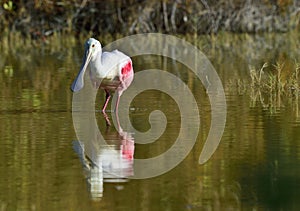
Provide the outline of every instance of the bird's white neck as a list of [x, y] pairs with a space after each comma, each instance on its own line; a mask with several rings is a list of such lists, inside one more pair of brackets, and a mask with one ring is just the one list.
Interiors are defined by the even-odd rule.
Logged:
[[90, 69], [92, 74], [96, 76], [96, 78], [104, 78], [106, 74], [105, 69], [102, 63], [102, 51], [98, 51], [91, 59], [90, 64]]
[[95, 63], [100, 61], [101, 64], [101, 62], [102, 50], [99, 50], [95, 52], [93, 56], [92, 54], [91, 61], [93, 63]]

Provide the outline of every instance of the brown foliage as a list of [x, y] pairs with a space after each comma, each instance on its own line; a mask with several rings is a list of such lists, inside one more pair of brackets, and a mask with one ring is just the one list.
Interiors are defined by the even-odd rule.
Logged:
[[[1, 2], [2, 8], [0, 8], [0, 26], [4, 28], [8, 28], [13, 31], [21, 31], [25, 36], [38, 37], [48, 36], [54, 32], [73, 32], [77, 34], [84, 32], [91, 32], [96, 35], [104, 33], [112, 33], [130, 34], [148, 32], [179, 33], [196, 33], [200, 34], [215, 33], [219, 31], [246, 32], [254, 33], [268, 31], [287, 31], [296, 27], [299, 25], [299, 19], [300, 3], [296, 0], [225, 0], [163, 0], [157, 1], [131, 0], [113, 1], [115, 0], [101, 1], [78, 0], [20, 1], [5, 0]], [[12, 8], [3, 6], [9, 2], [12, 2]]]

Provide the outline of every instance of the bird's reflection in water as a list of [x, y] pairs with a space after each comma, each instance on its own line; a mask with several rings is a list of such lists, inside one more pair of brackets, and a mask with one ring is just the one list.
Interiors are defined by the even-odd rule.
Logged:
[[[111, 125], [109, 119], [104, 112], [104, 116], [107, 126], [105, 134], [95, 133], [94, 140], [73, 141], [73, 148], [78, 155], [82, 163], [89, 190], [93, 199], [98, 200], [103, 196], [103, 183], [121, 183], [128, 182], [128, 177], [133, 176], [133, 170], [134, 140], [131, 134], [122, 130], [118, 122], [119, 131], [112, 131]], [[101, 141], [104, 137], [106, 144]], [[117, 187], [122, 188], [119, 184]]]

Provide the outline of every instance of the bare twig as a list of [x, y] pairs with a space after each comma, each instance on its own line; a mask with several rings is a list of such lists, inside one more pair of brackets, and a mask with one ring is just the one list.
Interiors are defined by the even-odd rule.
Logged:
[[163, 16], [165, 28], [168, 33], [169, 31], [169, 27], [168, 18], [167, 5], [165, 1], [163, 0], [162, 4], [163, 8]]

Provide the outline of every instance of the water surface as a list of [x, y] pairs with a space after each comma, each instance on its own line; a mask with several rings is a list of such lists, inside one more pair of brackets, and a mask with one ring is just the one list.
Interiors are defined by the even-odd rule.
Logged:
[[[179, 109], [172, 97], [155, 90], [148, 90], [135, 97], [130, 106], [130, 119], [134, 127], [140, 131], [147, 131], [150, 127], [148, 116], [154, 110], [161, 110], [167, 117], [167, 128], [155, 143], [145, 145], [133, 143], [138, 141], [124, 124], [122, 134], [113, 126], [107, 127], [104, 115], [100, 111], [104, 98], [104, 92], [98, 91], [96, 105], [96, 119], [99, 129], [109, 145], [105, 149], [98, 144], [99, 137], [93, 133], [84, 143], [80, 143], [75, 133], [72, 116], [72, 94], [69, 88], [80, 66], [83, 41], [61, 38], [46, 45], [36, 42], [34, 48], [28, 43], [17, 45], [4, 40], [1, 47], [0, 66], [0, 123], [0, 190], [0, 210], [213, 210], [280, 210], [298, 210], [300, 206], [299, 201], [300, 156], [299, 103], [298, 97], [281, 93], [274, 95], [262, 90], [250, 88], [249, 65], [260, 68], [264, 62], [283, 61], [293, 67], [293, 62], [299, 55], [295, 39], [290, 39], [292, 35], [285, 34], [272, 37], [268, 36], [254, 37], [230, 35], [218, 36], [214, 42], [207, 42], [208, 38], [200, 37], [190, 42], [197, 42], [200, 48], [205, 52], [219, 74], [225, 89], [227, 104], [227, 119], [225, 131], [218, 149], [207, 163], [199, 165], [198, 161], [201, 150], [209, 132], [211, 108], [204, 86], [186, 67], [169, 59], [153, 56], [133, 57], [135, 71], [154, 68], [165, 70], [181, 78], [193, 92], [198, 104], [201, 121], [198, 138], [194, 147], [185, 159], [171, 171], [154, 178], [138, 180], [125, 178], [134, 174], [134, 158], [149, 158], [161, 154], [173, 145], [180, 128], [180, 118]], [[97, 167], [80, 154], [83, 147], [87, 150], [100, 154], [102, 165]], [[108, 117], [112, 120], [114, 113], [107, 112]], [[290, 74], [291, 68], [285, 70], [284, 75]]]

